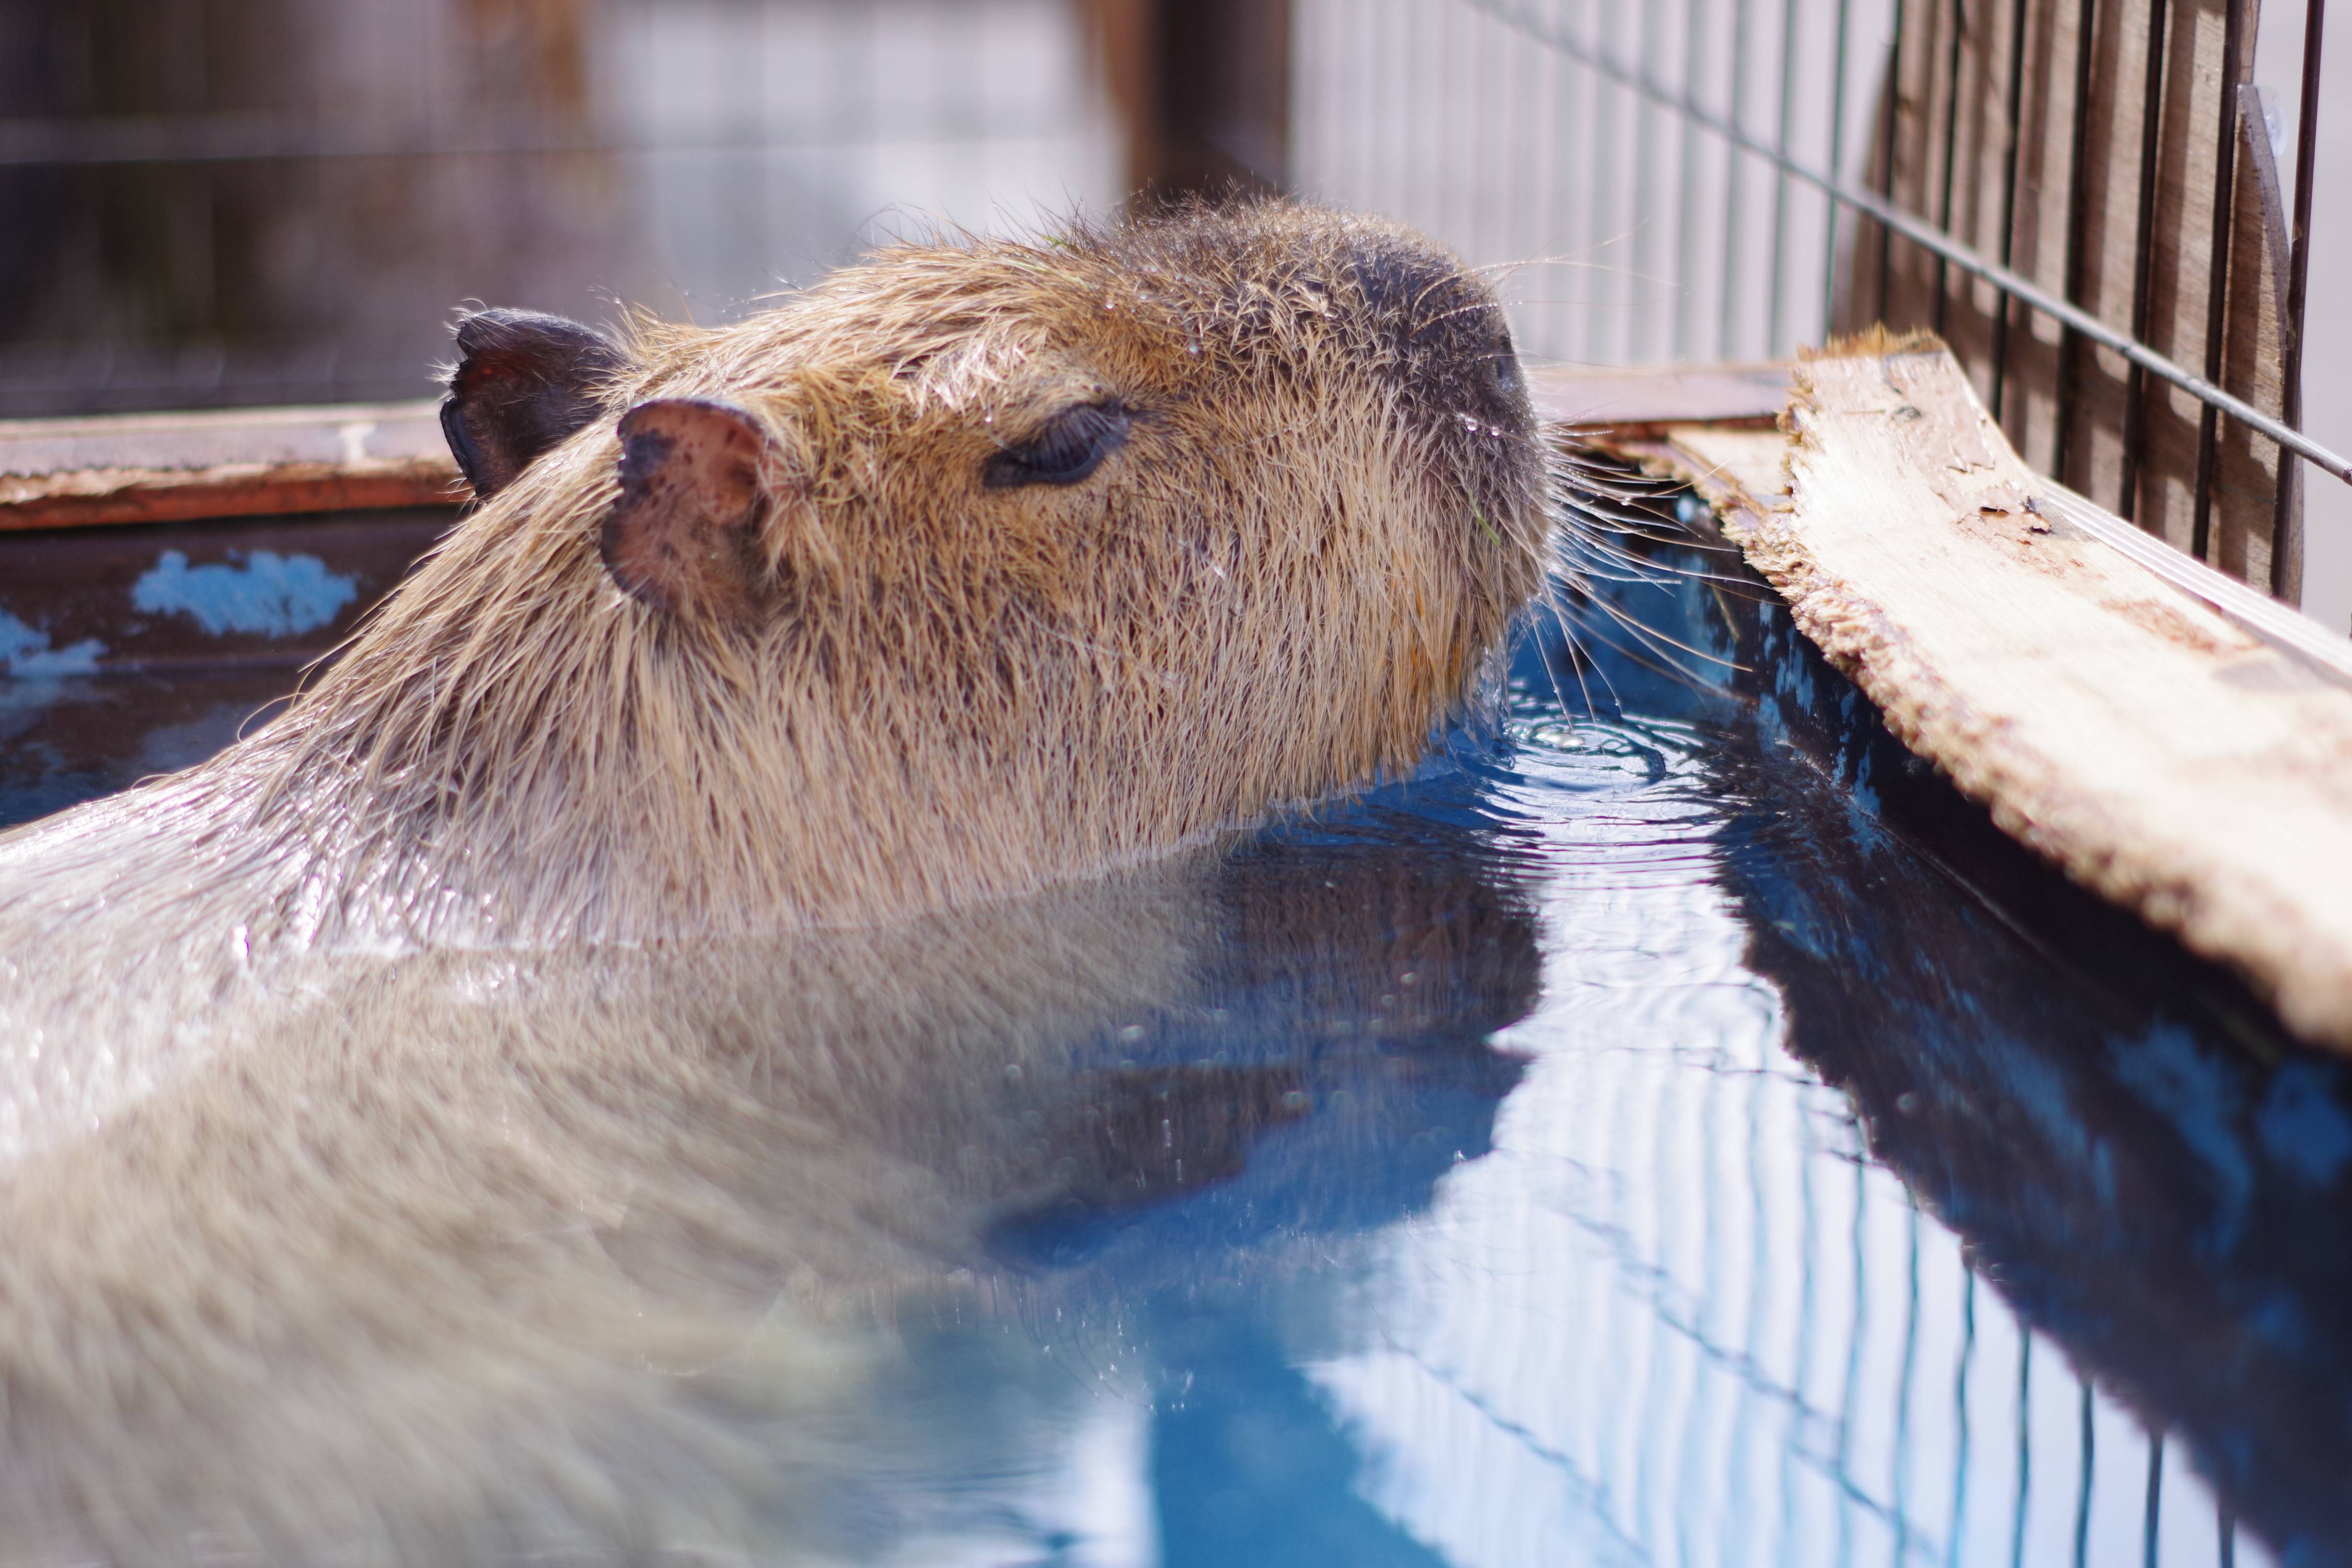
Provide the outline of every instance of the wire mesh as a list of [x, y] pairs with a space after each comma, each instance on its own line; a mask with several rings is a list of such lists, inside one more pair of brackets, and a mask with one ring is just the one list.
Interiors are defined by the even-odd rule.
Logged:
[[[2251, 82], [2253, 0], [1703, 0], [1637, 9], [1579, 0], [1301, 0], [1297, 163], [1307, 188], [1344, 203], [1390, 210], [1447, 237], [1476, 260], [1514, 273], [1522, 340], [1539, 356], [1597, 363], [1776, 358], [1872, 321], [1938, 331], [1968, 363], [1984, 400], [2030, 461], [2213, 563], [2292, 599], [2300, 592], [2299, 470], [2352, 481], [2352, 462], [2301, 432], [2294, 394], [2314, 160], [2299, 152], [2291, 224], [2261, 90]], [[2316, 133], [2323, 16], [2315, 0], [2305, 28], [2302, 143]]]

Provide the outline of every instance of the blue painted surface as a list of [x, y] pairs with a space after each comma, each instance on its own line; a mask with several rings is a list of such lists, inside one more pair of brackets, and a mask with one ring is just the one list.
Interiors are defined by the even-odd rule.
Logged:
[[44, 680], [93, 673], [107, 648], [96, 638], [83, 638], [63, 648], [52, 648], [49, 635], [30, 626], [6, 611], [0, 611], [0, 666], [9, 677], [22, 680]]
[[194, 619], [203, 630], [216, 637], [237, 632], [282, 638], [328, 625], [358, 595], [356, 578], [331, 572], [321, 559], [307, 554], [282, 555], [264, 549], [227, 563], [191, 567], [184, 552], [166, 549], [133, 586], [132, 602], [137, 609], [152, 614], [183, 614]]

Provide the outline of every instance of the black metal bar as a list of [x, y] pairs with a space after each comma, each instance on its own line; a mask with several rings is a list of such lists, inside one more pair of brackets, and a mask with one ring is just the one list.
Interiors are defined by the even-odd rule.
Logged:
[[[1838, 0], [1835, 16], [1831, 121], [1828, 166], [1833, 177], [1842, 173], [1845, 121], [1847, 110], [1847, 67], [1851, 0]], [[1843, 208], [1834, 197], [1825, 203], [1824, 265], [1823, 268], [1822, 333], [1825, 340], [1834, 328], [1836, 318], [1839, 220]]]
[[2220, 1568], [2234, 1568], [2235, 1553], [2236, 1519], [2231, 1510], [2225, 1501], [2217, 1509], [2217, 1526]]
[[[2084, 227], [2089, 217], [2089, 205], [2083, 195], [2086, 179], [2091, 79], [2096, 21], [2096, 0], [2079, 0], [2077, 25], [2063, 287], [2066, 301], [2080, 306], [2084, 290], [2080, 275], [2084, 249]], [[2066, 482], [2073, 413], [2078, 385], [2079, 362], [2085, 353], [2080, 335], [2071, 326], [2063, 326], [2061, 334], [2055, 407], [2053, 477]]]
[[[1789, 177], [1784, 164], [1774, 170], [1774, 195], [1766, 355], [1784, 353], [1785, 291]], [[1782, 41], [1776, 147], [1785, 160], [1790, 137], [1793, 112], [1799, 0], [1784, 0], [1782, 10]]]
[[[2283, 424], [2299, 432], [2303, 417], [2303, 367], [2312, 204], [2314, 196], [2325, 0], [2308, 0], [2304, 44], [2294, 214], [2292, 217], [2288, 291], [2283, 315], [2286, 340], [2283, 368]], [[2303, 546], [2299, 494], [2304, 477], [2293, 453], [2280, 453], [2280, 480], [2273, 530], [2272, 593], [2293, 603], [2300, 600]]]
[[[1882, 145], [1882, 173], [1880, 195], [1891, 206], [1893, 202], [1900, 112], [1904, 47], [1907, 22], [1906, 0], [1895, 0], [1892, 44], [1889, 54], [1889, 77], [1885, 97]], [[1893, 228], [1882, 220], [1879, 236], [1875, 320], [1884, 323], [1888, 310], [1890, 287]]]
[[[1949, 37], [1946, 40], [1946, 99], [1943, 134], [1943, 152], [1937, 226], [1948, 235], [1951, 235], [1957, 165], [1961, 46], [1967, 28], [1966, 0], [1951, 0]], [[1936, 285], [1931, 323], [1939, 335], [1945, 331], [1948, 317], [1949, 286], [1948, 258], [1938, 254], [1936, 266]]]
[[[1718, 331], [1718, 358], [1734, 358], [1733, 345], [1738, 323], [1738, 295], [1735, 287], [1743, 216], [1744, 167], [1739, 142], [1727, 142], [1726, 161], [1727, 182], [1722, 309]], [[1747, 62], [1752, 28], [1752, 0], [1735, 0], [1731, 56], [1730, 123], [1744, 133], [1747, 115]]]
[[[2234, 183], [2240, 132], [2249, 0], [2228, 0], [2225, 17], [2221, 99], [2217, 132], [2213, 230], [2210, 249], [2205, 361], [2205, 379], [2219, 384], [2222, 380], [2228, 321], [2231, 252], [2235, 206]], [[2218, 459], [2219, 412], [2210, 404], [2201, 405], [2190, 552], [2201, 559], [2209, 556], [2215, 465]]]
[[2149, 1460], [2146, 1489], [2143, 1530], [2143, 1568], [2157, 1568], [2159, 1558], [2159, 1536], [2162, 1467], [2165, 1444], [2164, 1435], [2159, 1432], [2151, 1436], [2149, 1446]]
[[[2022, 78], [2029, 0], [2010, 0], [2011, 23], [2008, 63], [2006, 117], [2008, 142], [2001, 197], [2000, 258], [2004, 268], [2013, 265], [2016, 202], [2022, 153]], [[2009, 342], [2014, 301], [2006, 290], [1995, 290], [1998, 307], [1993, 327], [1990, 360], [1990, 411], [1997, 426], [2004, 423]]]
[[[2147, 69], [2144, 96], [2131, 337], [2145, 343], [2148, 331], [2154, 267], [2154, 226], [2158, 191], [2158, 163], [2161, 150], [2161, 126], [2168, 0], [2151, 0], [2147, 33]], [[2137, 522], [2137, 496], [2146, 432], [2145, 371], [2135, 363], [2127, 369], [2118, 517]]]

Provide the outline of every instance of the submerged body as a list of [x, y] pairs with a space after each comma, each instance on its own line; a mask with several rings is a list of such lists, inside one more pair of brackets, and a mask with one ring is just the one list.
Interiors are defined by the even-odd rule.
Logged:
[[[606, 1536], [635, 1552], [668, 1538], [646, 1478], [681, 1475], [711, 1542], [751, 1532], [687, 1420], [663, 1449], [635, 1381], [646, 1363], [706, 1365], [794, 1285], [811, 1304], [876, 1299], [957, 1257], [966, 1215], [1036, 1186], [1024, 1145], [984, 1133], [1007, 1067], [1053, 1074], [1068, 1041], [1187, 994], [1189, 874], [1176, 862], [1142, 895], [1111, 874], [1177, 854], [1223, 827], [1408, 764], [1473, 689], [1542, 568], [1543, 467], [1501, 314], [1486, 290], [1423, 241], [1379, 223], [1273, 205], [1019, 244], [889, 251], [732, 329], [643, 327], [628, 346], [520, 317], [475, 326], [444, 422], [485, 500], [287, 715], [199, 768], [0, 837], [0, 1389], [10, 1423], [11, 1559], [170, 1560], [218, 1547], [271, 1557], [434, 1555], [485, 1529], [518, 1552]], [[629, 1385], [627, 1442], [598, 1432], [595, 1380]], [[950, 1168], [905, 1152], [962, 1149]]]
[[[1542, 466], [1506, 328], [1490, 295], [1423, 240], [1371, 221], [1273, 205], [1026, 244], [890, 251], [733, 329], [656, 328], [575, 369], [578, 430], [511, 473], [283, 718], [198, 769], [0, 837], [0, 1149], [40, 1142], [39, 1123], [103, 1111], [91, 1051], [134, 1092], [171, 1056], [322, 954], [656, 941], [907, 917], [1140, 861], [1216, 829], [1410, 763], [1476, 677], [1540, 574]], [[650, 405], [722, 401], [756, 440], [742, 515], [710, 522], [721, 565], [649, 590], [609, 542], [634, 447], [615, 427]], [[642, 530], [656, 547], [709, 520], [677, 506]]]

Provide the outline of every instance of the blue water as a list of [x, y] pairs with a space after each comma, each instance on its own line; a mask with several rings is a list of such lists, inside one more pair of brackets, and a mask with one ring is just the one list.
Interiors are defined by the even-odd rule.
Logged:
[[[898, 1317], [905, 1363], [867, 1395], [899, 1420], [986, 1434], [985, 1451], [946, 1467], [875, 1465], [831, 1489], [823, 1532], [843, 1559], [886, 1563], [1201, 1568], [1609, 1563], [2336, 1563], [2352, 1552], [2352, 1072], [2292, 1047], [2243, 990], [2036, 865], [1885, 735], [1874, 712], [1721, 553], [1674, 545], [1527, 633], [1499, 721], [1458, 733], [1415, 777], [1243, 840], [1221, 865], [1185, 1004], [1121, 1020], [1077, 1053], [1078, 1112], [1027, 1111], [1063, 1176], [1048, 1194], [980, 1215], [989, 1275]], [[247, 693], [109, 686], [110, 677], [16, 695], [0, 821], [116, 785], [139, 759], [225, 742]], [[110, 758], [68, 754], [73, 703], [109, 711]]]

